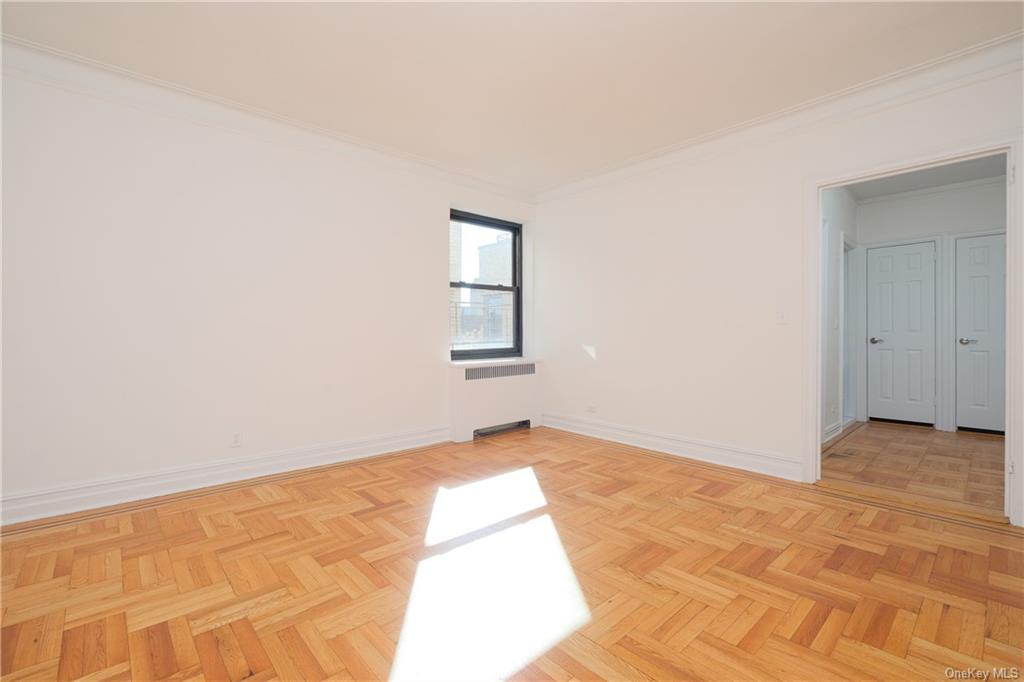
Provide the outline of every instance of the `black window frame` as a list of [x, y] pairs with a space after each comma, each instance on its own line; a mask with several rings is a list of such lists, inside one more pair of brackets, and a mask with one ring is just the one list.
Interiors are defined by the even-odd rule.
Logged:
[[521, 248], [522, 224], [481, 215], [455, 209], [450, 209], [450, 221], [474, 224], [489, 228], [502, 230], [512, 234], [512, 286], [471, 283], [458, 281], [449, 281], [450, 289], [475, 289], [513, 292], [513, 343], [511, 347], [457, 350], [450, 347], [450, 356], [452, 361], [522, 357], [522, 253]]

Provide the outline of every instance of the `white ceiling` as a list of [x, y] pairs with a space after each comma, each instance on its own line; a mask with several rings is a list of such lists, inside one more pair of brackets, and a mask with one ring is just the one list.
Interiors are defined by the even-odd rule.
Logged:
[[846, 186], [857, 200], [861, 200], [958, 183], [1000, 177], [1006, 175], [1006, 158], [1005, 153], [993, 156], [979, 158], [866, 181]]
[[668, 150], [699, 138], [1020, 30], [1022, 3], [923, 3], [571, 4], [3, 3], [3, 31], [12, 39], [79, 56], [253, 108], [353, 141], [421, 161], [530, 195]]

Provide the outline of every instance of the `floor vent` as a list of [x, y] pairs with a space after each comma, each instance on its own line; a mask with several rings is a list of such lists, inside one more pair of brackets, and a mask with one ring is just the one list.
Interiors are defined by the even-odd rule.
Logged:
[[478, 367], [465, 368], [465, 380], [489, 379], [513, 376], [531, 375], [536, 373], [535, 363], [516, 363], [518, 364], [497, 365]]
[[484, 437], [504, 432], [521, 428], [525, 428], [529, 429], [531, 424], [529, 419], [521, 421], [504, 424], [483, 428], [477, 429], [473, 431], [473, 437], [476, 438]]

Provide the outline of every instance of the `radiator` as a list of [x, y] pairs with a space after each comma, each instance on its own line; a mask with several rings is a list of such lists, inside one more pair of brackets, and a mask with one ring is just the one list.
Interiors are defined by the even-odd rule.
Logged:
[[457, 363], [451, 364], [450, 383], [452, 440], [458, 442], [471, 441], [475, 430], [529, 420], [532, 426], [539, 425], [540, 413], [538, 363], [523, 361], [496, 361]]

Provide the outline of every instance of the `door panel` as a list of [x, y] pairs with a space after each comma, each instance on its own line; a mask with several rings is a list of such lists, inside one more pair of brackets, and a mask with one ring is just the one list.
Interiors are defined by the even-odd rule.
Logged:
[[956, 426], [1003, 431], [1005, 424], [1005, 235], [958, 238], [956, 252], [956, 345]]
[[935, 409], [935, 248], [933, 242], [900, 246], [868, 249], [868, 337], [875, 340], [868, 343], [868, 416], [934, 424]]

